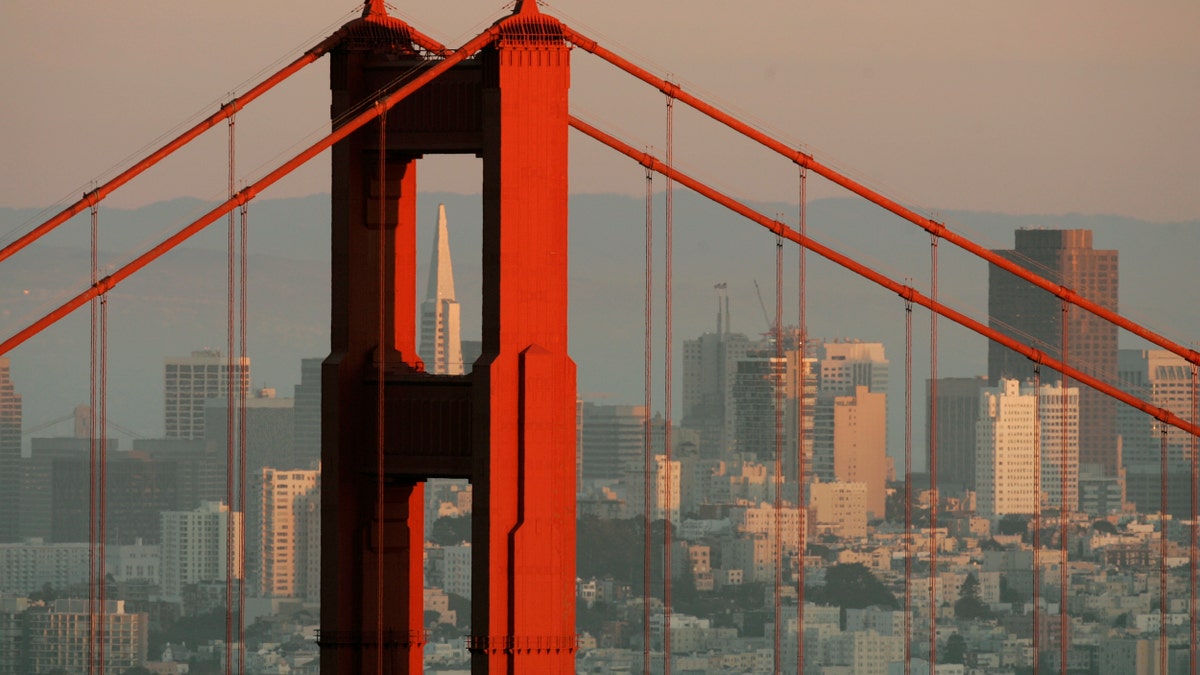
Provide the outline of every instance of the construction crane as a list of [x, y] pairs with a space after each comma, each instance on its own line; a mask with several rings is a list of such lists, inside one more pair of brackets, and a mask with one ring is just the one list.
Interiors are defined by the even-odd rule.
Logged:
[[[91, 409], [85, 405], [79, 405], [72, 412], [22, 430], [22, 437], [30, 436], [67, 421], [74, 420], [74, 437], [85, 438], [91, 434]], [[106, 419], [105, 424], [108, 429], [112, 429], [130, 438], [139, 439], [145, 438], [145, 435]]]
[[755, 278], [754, 285], [759, 304], [762, 311], [767, 330], [763, 335], [774, 335], [774, 323], [771, 319], [766, 308], [759, 285]]

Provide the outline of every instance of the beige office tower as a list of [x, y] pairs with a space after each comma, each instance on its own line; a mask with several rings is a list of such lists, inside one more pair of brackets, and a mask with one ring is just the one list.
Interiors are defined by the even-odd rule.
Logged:
[[258, 555], [255, 563], [259, 590], [264, 597], [302, 597], [310, 591], [306, 586], [307, 559], [308, 548], [302, 553], [298, 548], [312, 540], [300, 531], [308, 522], [307, 511], [313, 495], [319, 488], [320, 470], [278, 470], [264, 467], [261, 474], [260, 516], [253, 525], [257, 534], [255, 543]]
[[444, 204], [438, 204], [438, 223], [426, 290], [426, 297], [421, 306], [421, 336], [419, 354], [424, 362], [426, 371], [433, 374], [460, 375], [464, 373], [460, 327], [460, 306], [456, 300], [445, 210]]
[[[1030, 515], [1040, 508], [1058, 510], [1064, 500], [1069, 511], [1078, 509], [1079, 459], [1079, 389], [1072, 387], [1067, 388], [1064, 408], [1062, 383], [1043, 384], [1040, 394], [1031, 386], [1022, 386], [1016, 379], [1001, 379], [999, 387], [984, 388], [980, 393], [977, 433], [976, 483], [978, 512], [984, 516]], [[1040, 486], [1038, 479], [1039, 454], [1041, 470]]]
[[[188, 357], [172, 357], [166, 359], [164, 369], [164, 429], [166, 438], [195, 439], [205, 438], [205, 406], [208, 399], [227, 396], [230, 384], [231, 361], [218, 350], [197, 350]], [[232, 360], [233, 387], [243, 395], [248, 390], [250, 379], [250, 361], [248, 357]]]

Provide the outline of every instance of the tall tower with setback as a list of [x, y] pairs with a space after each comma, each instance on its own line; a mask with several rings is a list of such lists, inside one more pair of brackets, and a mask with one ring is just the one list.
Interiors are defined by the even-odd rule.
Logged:
[[[1020, 229], [1015, 232], [1015, 249], [994, 252], [1113, 311], [1118, 310], [1118, 251], [1093, 249], [1093, 232], [1089, 230]], [[1033, 286], [994, 266], [989, 266], [989, 327], [1040, 349], [1055, 359], [1063, 359], [1063, 330], [1064, 302], [1051, 294]], [[1067, 314], [1065, 361], [1071, 366], [1103, 380], [1115, 381], [1117, 373], [1117, 330], [1114, 324], [1072, 306]], [[1080, 464], [1100, 466], [1106, 475], [1115, 476], [1118, 470], [1115, 401], [1107, 396], [1087, 387], [1079, 387]], [[995, 342], [988, 342], [988, 378], [994, 387], [1003, 377], [1026, 381], [1033, 377], [1034, 363]], [[1051, 374], [1043, 371], [1043, 379]]]

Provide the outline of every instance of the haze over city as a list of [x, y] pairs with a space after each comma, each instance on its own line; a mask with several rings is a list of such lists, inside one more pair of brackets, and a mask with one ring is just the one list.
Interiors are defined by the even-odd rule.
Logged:
[[[351, 347], [339, 343], [339, 269], [329, 225], [373, 218], [345, 205], [328, 151], [248, 205], [249, 502], [226, 489], [223, 403], [234, 259], [223, 219], [105, 295], [106, 393], [101, 405], [114, 436], [109, 569], [116, 576], [105, 614], [132, 649], [112, 648], [108, 672], [233, 672], [235, 579], [246, 579], [250, 673], [329, 670], [330, 649], [319, 656], [315, 629], [366, 615], [355, 587], [369, 566], [397, 564], [399, 602], [414, 614], [392, 626], [434, 673], [568, 648], [579, 672], [1030, 673], [1037, 666], [1083, 672], [1179, 672], [1197, 662], [1195, 444], [948, 321], [938, 321], [936, 375], [942, 379], [937, 480], [929, 463], [929, 311], [917, 308], [910, 341], [904, 301], [895, 294], [808, 253], [805, 346], [800, 352], [797, 250], [761, 227], [676, 186], [671, 324], [664, 320], [666, 187], [662, 178], [570, 130], [569, 196], [548, 179], [522, 192], [529, 210], [526, 264], [568, 281], [564, 325], [545, 320], [558, 301], [531, 285], [529, 302], [501, 305], [483, 234], [500, 217], [481, 182], [488, 146], [417, 162], [415, 296], [410, 307], [425, 371], [488, 384], [498, 420], [505, 408], [507, 346], [484, 377], [469, 374], [489, 330], [483, 304], [521, 313], [513, 325], [575, 363], [520, 396], [576, 387], [576, 421], [552, 427], [574, 438], [576, 491], [545, 481], [546, 499], [565, 499], [576, 519], [507, 559], [487, 539], [503, 528], [507, 497], [560, 467], [558, 446], [537, 438], [512, 457], [523, 478], [479, 493], [461, 483], [429, 482], [422, 525], [405, 535], [424, 560], [377, 559], [350, 528], [323, 524], [320, 494], [375, 508], [346, 471], [329, 468], [370, 445], [354, 412], [370, 402], [326, 386], [325, 421], [349, 419], [320, 467], [321, 360], [331, 352], [355, 355], [368, 313], [348, 321]], [[1200, 7], [1171, 3], [539, 3], [540, 10], [818, 160], [1030, 269], [1187, 346], [1200, 334], [1195, 303], [1183, 303], [1200, 246]], [[125, 0], [59, 14], [21, 0], [0, 9], [0, 67], [17, 104], [0, 109], [0, 246], [14, 239], [364, 11], [312, 2], [138, 6]], [[38, 627], [46, 615], [84, 616], [89, 314], [84, 308], [0, 359], [0, 629], [49, 636]], [[576, 47], [571, 51], [570, 111], [792, 227], [799, 227], [797, 166], [675, 102], [669, 149], [664, 96]], [[224, 123], [99, 206], [98, 274], [108, 274], [227, 197], [231, 148]], [[935, 294], [929, 234], [811, 173], [807, 182], [807, 235], [922, 293]], [[1060, 304], [945, 242], [937, 250], [937, 299], [968, 316], [1056, 356]], [[329, 132], [330, 57], [236, 114], [235, 160], [239, 188]], [[90, 285], [87, 211], [0, 266], [0, 337], [7, 337]], [[1070, 314], [1071, 364], [1195, 423], [1185, 359]], [[471, 577], [505, 558], [513, 589], [574, 584], [575, 630], [536, 636], [479, 632], [493, 607]], [[514, 9], [475, 2], [388, 4], [386, 10], [454, 48]], [[51, 670], [51, 646], [10, 649], [0, 673]], [[652, 321], [644, 326], [644, 226], [653, 226]], [[470, 444], [476, 461], [501, 462], [506, 439]], [[555, 537], [578, 534], [578, 566], [565, 564]], [[188, 576], [187, 549], [224, 563]], [[344, 597], [322, 587], [335, 569], [351, 572]], [[351, 629], [323, 643], [373, 648]], [[469, 528], [473, 509], [488, 509], [487, 538]]]

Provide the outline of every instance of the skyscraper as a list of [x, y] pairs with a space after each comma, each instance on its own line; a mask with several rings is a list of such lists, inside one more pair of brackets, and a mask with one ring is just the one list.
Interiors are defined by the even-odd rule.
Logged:
[[[1118, 310], [1118, 252], [1092, 249], [1092, 232], [1088, 230], [1023, 229], [1015, 231], [1015, 249], [994, 252], [1113, 311]], [[989, 266], [989, 326], [1020, 341], [1029, 343], [1056, 359], [1062, 358], [1063, 302], [1052, 294], [1042, 290], [995, 266]], [[1074, 368], [1108, 381], [1114, 380], [1117, 372], [1117, 331], [1114, 325], [1076, 307], [1070, 307], [1067, 324], [1067, 363]], [[1118, 473], [1114, 400], [1085, 386], [1080, 388], [1080, 455], [1082, 463], [1101, 466], [1106, 476]], [[1025, 381], [1033, 376], [1034, 364], [1022, 356], [992, 341], [988, 353], [988, 376], [991, 383], [996, 386], [1002, 377]], [[1043, 379], [1056, 375], [1043, 371]]]
[[[1042, 385], [1040, 392], [1013, 379], [1002, 379], [1000, 385], [982, 389], [978, 404], [976, 478], [978, 512], [983, 515], [1032, 514], [1040, 506], [1057, 509], [1064, 501], [1064, 481], [1066, 506], [1071, 512], [1078, 508], [1079, 458], [1079, 389], [1067, 387], [1064, 407], [1062, 383]], [[1040, 452], [1041, 480], [1039, 486], [1037, 469]]]
[[[320, 470], [278, 470], [267, 467], [256, 473], [257, 481], [254, 507], [249, 509], [251, 520], [247, 548], [254, 559], [250, 561], [250, 575], [259, 591], [265, 597], [285, 597], [304, 596], [307, 592], [304, 574], [307, 570], [298, 566], [302, 558], [307, 561], [307, 549], [303, 553], [297, 549], [301, 539], [299, 530], [306, 521], [309, 501], [319, 486]], [[297, 504], [303, 507], [298, 513]]]
[[[164, 418], [165, 438], [197, 439], [205, 437], [205, 403], [209, 398], [223, 397], [228, 394], [230, 363], [218, 350], [194, 350], [190, 357], [166, 358], [164, 369]], [[250, 362], [248, 357], [233, 362], [234, 376], [234, 385], [242, 392], [248, 391]]]
[[19, 540], [19, 490], [21, 478], [21, 445], [22, 403], [21, 396], [16, 394], [10, 376], [10, 360], [6, 357], [0, 357], [0, 543], [14, 542]]
[[[1166, 430], [1168, 464], [1167, 503], [1168, 513], [1181, 518], [1190, 518], [1191, 502], [1190, 478], [1191, 438], [1186, 432], [1172, 427], [1165, 427], [1148, 415], [1127, 405], [1119, 405], [1116, 412], [1117, 428], [1122, 441], [1122, 455], [1125, 468], [1128, 500], [1134, 502], [1140, 512], [1157, 512], [1161, 507], [1162, 476], [1161, 472], [1162, 434]], [[1118, 364], [1122, 388], [1157, 407], [1163, 408], [1185, 419], [1192, 417], [1192, 367], [1181, 357], [1165, 350], [1140, 350], [1124, 349], [1119, 351]]]
[[293, 435], [294, 456], [298, 467], [311, 468], [319, 462], [321, 453], [321, 370], [323, 358], [304, 358], [301, 365], [301, 381], [294, 388]]
[[[228, 528], [232, 527], [235, 542], [243, 525], [242, 513], [231, 512], [224, 503], [206, 502], [198, 509], [187, 511], [166, 511], [161, 514], [161, 561], [162, 591], [164, 598], [177, 602], [181, 599], [185, 585], [206, 581], [224, 581], [227, 577], [227, 558]], [[241, 578], [244, 568], [240, 559], [234, 559], [234, 578]]]
[[[989, 385], [986, 377], [954, 377], [950, 378], [939, 378], [937, 382], [937, 465], [939, 489], [948, 494], [960, 495], [965, 491], [975, 491], [976, 447], [976, 424], [979, 413], [979, 399], [981, 390]], [[926, 401], [928, 405], [932, 397], [931, 382], [926, 380]], [[925, 418], [927, 439], [932, 432], [928, 414]]]
[[424, 362], [426, 371], [433, 374], [462, 375], [464, 370], [460, 329], [460, 306], [456, 300], [445, 210], [444, 204], [439, 204], [437, 228], [426, 289], [426, 297], [421, 306], [421, 334], [419, 354]]

